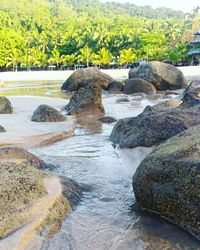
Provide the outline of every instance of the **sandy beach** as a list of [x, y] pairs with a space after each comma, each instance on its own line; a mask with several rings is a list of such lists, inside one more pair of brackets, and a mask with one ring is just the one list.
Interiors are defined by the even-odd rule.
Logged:
[[[75, 71], [71, 70], [66, 70], [68, 71], [34, 71], [14, 72], [0, 72], [0, 83], [2, 82], [6, 82], [10, 81], [14, 82], [15, 81], [44, 81], [48, 80], [49, 81], [64, 81]], [[184, 67], [179, 67], [179, 68], [183, 73], [187, 80], [193, 80], [199, 79], [200, 73], [200, 66], [186, 66]], [[128, 75], [129, 69], [109, 69], [107, 70], [100, 70], [105, 73], [106, 73], [115, 79], [124, 79], [128, 78]]]

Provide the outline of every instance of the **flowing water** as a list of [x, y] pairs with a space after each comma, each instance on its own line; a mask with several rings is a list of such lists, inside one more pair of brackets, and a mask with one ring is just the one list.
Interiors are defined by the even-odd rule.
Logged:
[[[47, 238], [43, 241], [42, 250], [116, 250], [137, 250], [148, 249], [152, 250], [175, 249], [198, 249], [200, 244], [193, 238], [189, 234], [159, 218], [133, 209], [134, 199], [131, 183], [131, 178], [139, 163], [151, 149], [143, 148], [121, 150], [113, 148], [109, 140], [109, 136], [113, 126], [96, 122], [90, 117], [87, 116], [84, 123], [77, 122], [75, 132], [75, 136], [48, 146], [32, 149], [32, 152], [36, 154], [46, 161], [51, 163], [56, 166], [55, 172], [61, 175], [69, 177], [83, 185], [84, 189], [82, 198], [75, 209], [63, 220], [61, 230], [51, 238]], [[105, 95], [103, 99], [106, 114], [119, 118], [131, 116], [135, 116], [141, 112], [147, 104], [154, 104], [163, 100], [164, 96], [159, 96], [153, 100], [136, 96], [132, 96], [128, 97], [130, 102], [122, 102], [118, 100], [126, 96], [123, 95], [111, 96]], [[42, 90], [37, 90], [45, 92], [41, 83], [39, 86]], [[52, 90], [49, 84], [48, 94]], [[3, 90], [6, 95], [6, 88]]]

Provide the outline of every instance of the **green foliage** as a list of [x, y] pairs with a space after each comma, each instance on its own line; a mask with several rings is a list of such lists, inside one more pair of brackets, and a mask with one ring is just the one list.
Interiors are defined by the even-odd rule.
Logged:
[[185, 50], [187, 42], [191, 37], [191, 34], [199, 23], [200, 18], [197, 12], [186, 19], [184, 13], [164, 8], [154, 10], [150, 7], [139, 7], [133, 4], [103, 3], [97, 0], [18, 0], [14, 1], [8, 0], [1, 0], [0, 11], [0, 67], [10, 67], [16, 70], [18, 66], [46, 66], [50, 64], [54, 64], [59, 68], [61, 64], [70, 65], [75, 64], [80, 62], [88, 66], [92, 63], [95, 64], [100, 64], [104, 67], [114, 60], [112, 58], [119, 58], [119, 63], [124, 64], [133, 62], [138, 59], [155, 60], [161, 60], [167, 58], [173, 58], [174, 63], [186, 58]]

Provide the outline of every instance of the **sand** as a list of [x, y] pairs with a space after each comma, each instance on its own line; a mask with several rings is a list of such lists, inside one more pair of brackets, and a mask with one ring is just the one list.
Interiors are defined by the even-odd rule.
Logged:
[[[39, 81], [37, 80], [44, 81], [64, 81], [75, 71], [71, 70], [67, 70], [65, 71], [35, 71], [15, 72], [1, 72], [0, 75], [0, 82], [15, 81]], [[197, 79], [199, 79], [200, 73], [200, 66], [186, 66], [182, 67], [178, 67], [183, 73], [188, 80]], [[128, 78], [128, 75], [129, 69], [109, 69], [107, 70], [100, 70], [105, 73], [106, 73], [115, 79], [124, 79]]]
[[16, 97], [8, 97], [14, 109], [13, 114], [2, 114], [0, 117], [0, 124], [8, 131], [4, 133], [1, 133], [0, 140], [0, 146], [5, 145], [16, 145], [24, 148], [37, 146], [41, 146], [49, 144], [68, 137], [72, 135], [74, 130], [74, 119], [72, 116], [68, 116], [66, 121], [62, 122], [32, 122], [31, 117], [34, 110], [41, 104], [46, 104], [54, 107], [59, 110], [65, 105], [67, 101], [63, 99], [55, 98], [40, 97], [22, 96]]

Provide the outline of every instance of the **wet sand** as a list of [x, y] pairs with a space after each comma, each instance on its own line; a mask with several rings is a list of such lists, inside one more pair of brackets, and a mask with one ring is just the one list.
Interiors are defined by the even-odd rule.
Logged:
[[8, 97], [11, 103], [14, 108], [13, 114], [4, 114], [0, 116], [0, 124], [8, 131], [4, 133], [1, 133], [0, 142], [0, 146], [11, 145], [17, 145], [25, 148], [30, 147], [41, 146], [49, 144], [68, 137], [73, 135], [74, 127], [74, 120], [73, 116], [68, 116], [66, 121], [53, 123], [47, 122], [32, 122], [31, 117], [34, 110], [41, 104], [46, 104], [54, 107], [59, 110], [65, 105], [67, 101], [63, 99], [54, 98], [38, 97], [33, 97], [29, 96], [23, 97], [17, 96], [19, 97]]

